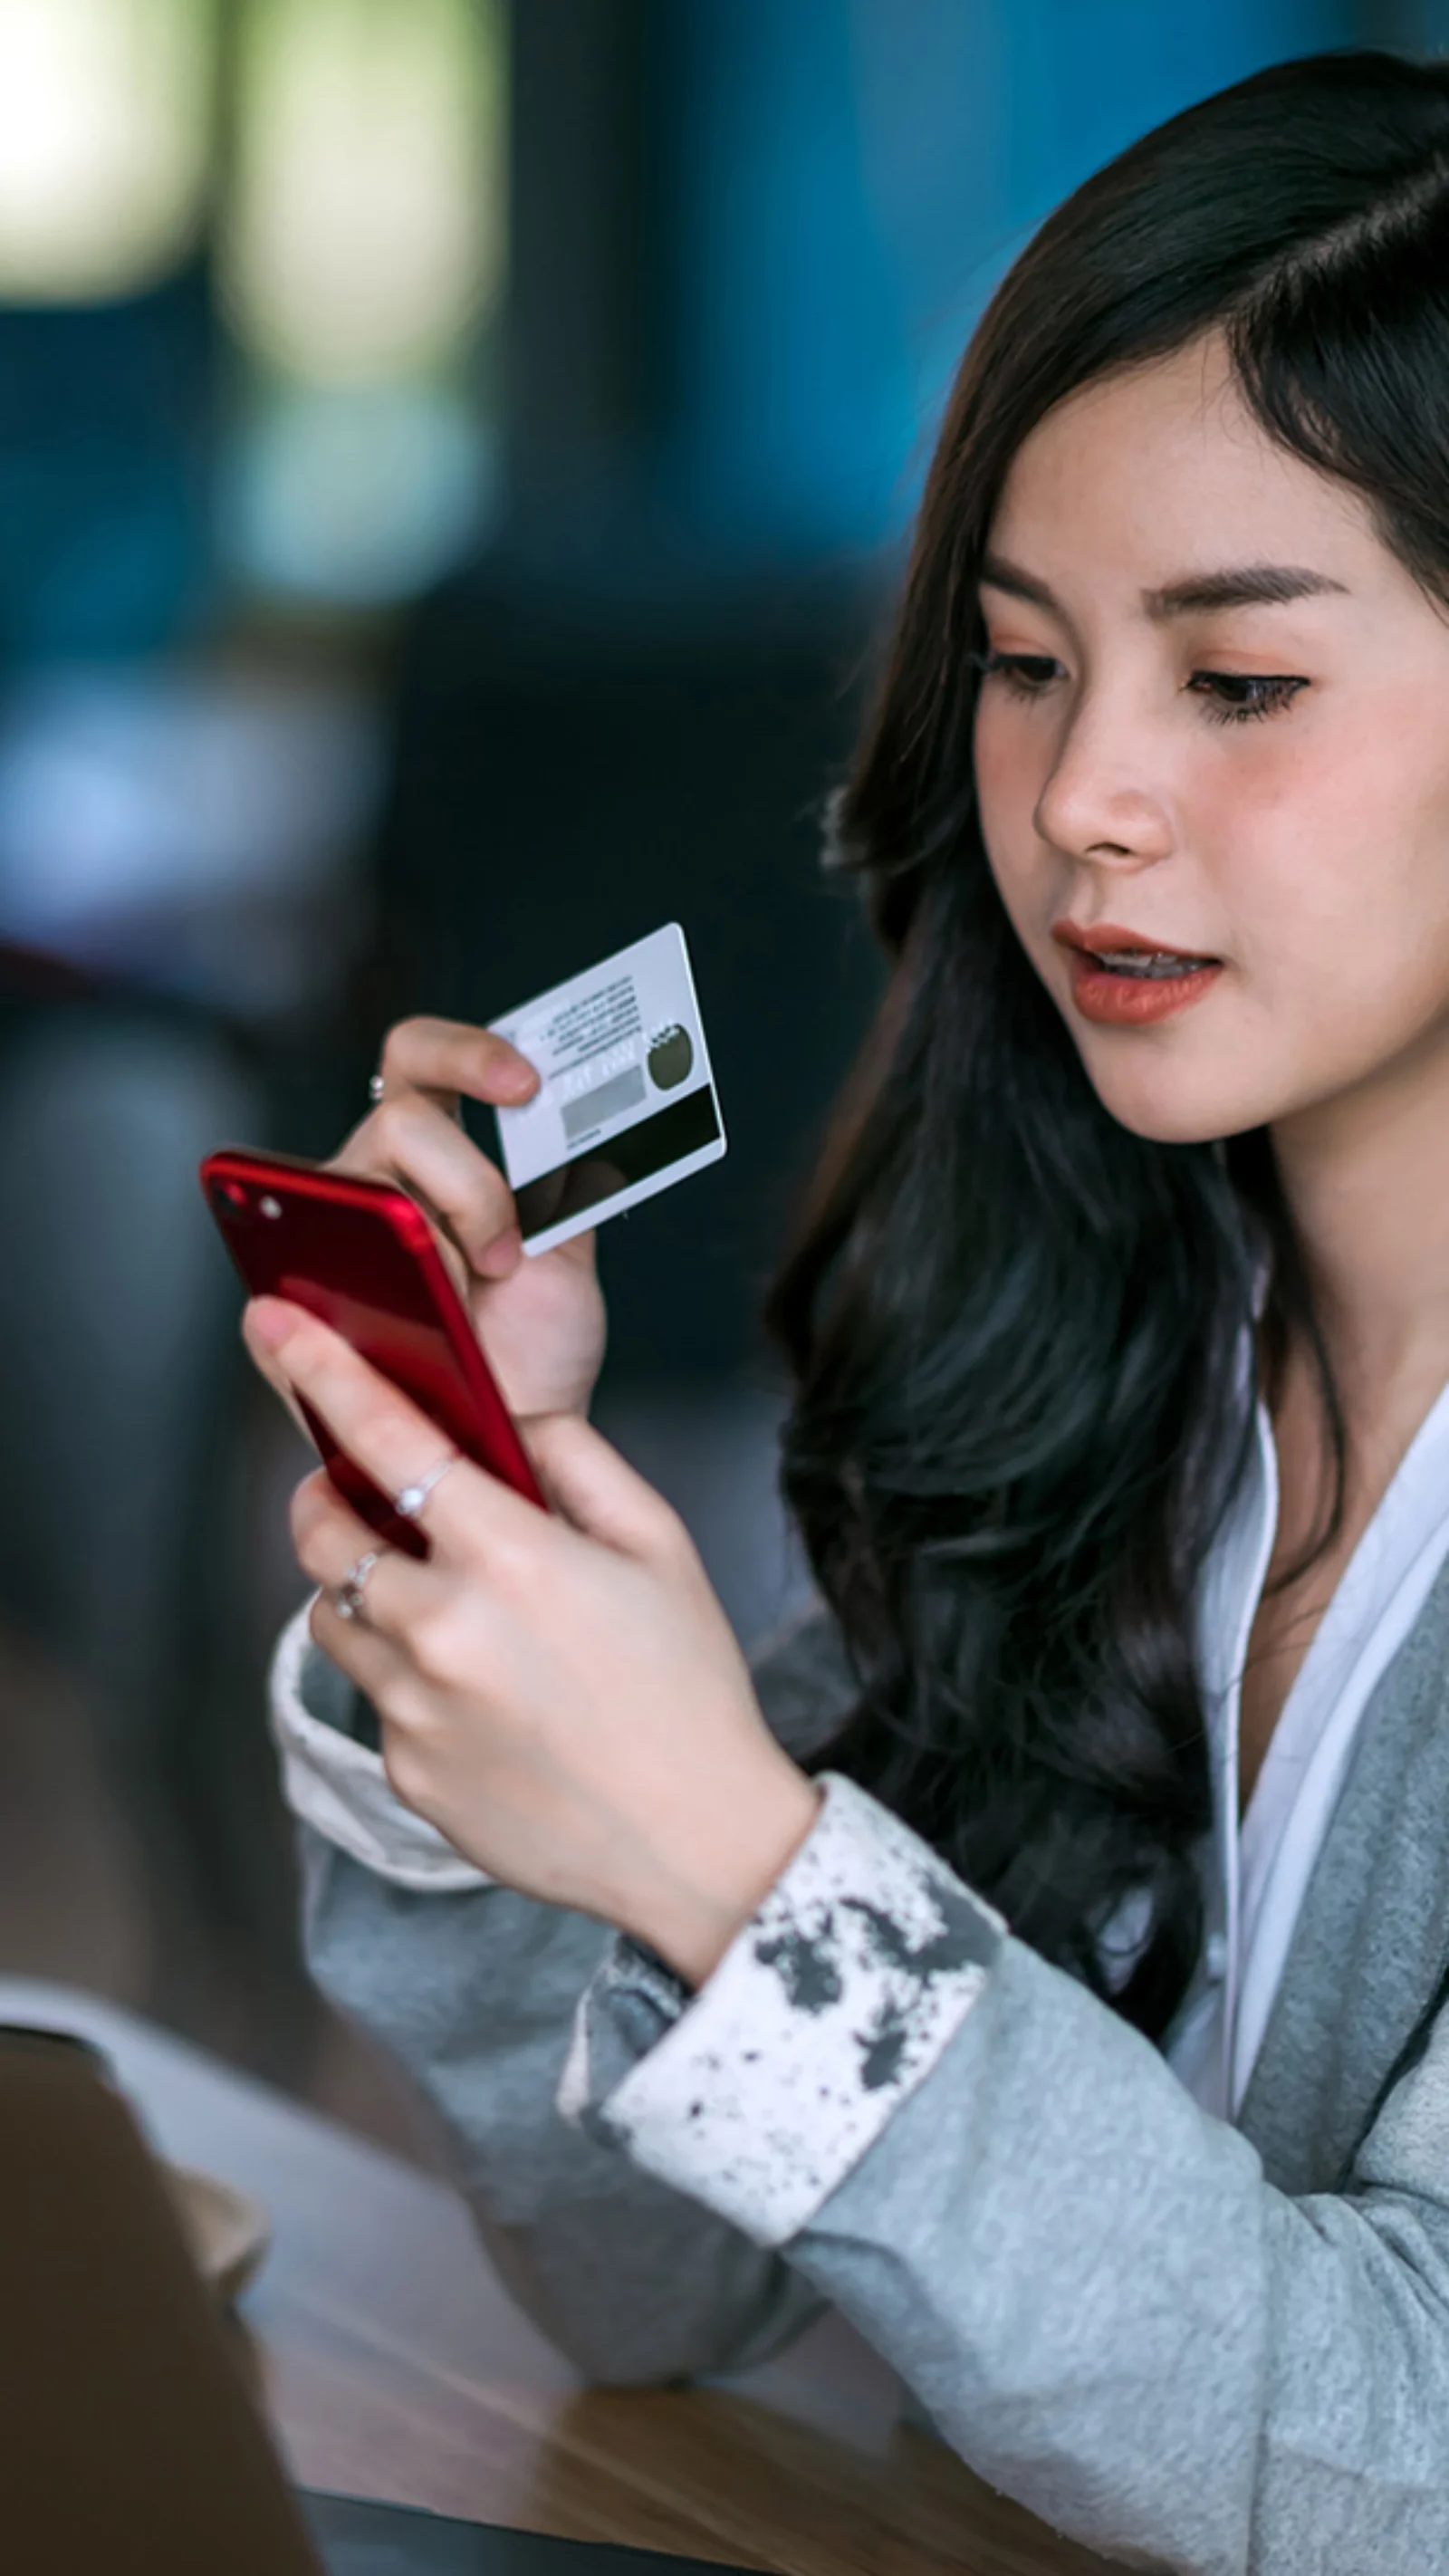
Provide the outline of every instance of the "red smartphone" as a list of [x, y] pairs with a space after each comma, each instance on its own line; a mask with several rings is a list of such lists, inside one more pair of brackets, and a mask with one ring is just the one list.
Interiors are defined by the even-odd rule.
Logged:
[[[401, 1188], [324, 1169], [300, 1158], [222, 1147], [199, 1167], [202, 1187], [242, 1281], [251, 1295], [272, 1294], [298, 1304], [326, 1323], [430, 1416], [462, 1453], [544, 1509], [547, 1504], [423, 1212]], [[300, 1406], [333, 1483], [352, 1508], [387, 1541], [415, 1557], [429, 1554], [427, 1538], [345, 1454], [313, 1407]]]

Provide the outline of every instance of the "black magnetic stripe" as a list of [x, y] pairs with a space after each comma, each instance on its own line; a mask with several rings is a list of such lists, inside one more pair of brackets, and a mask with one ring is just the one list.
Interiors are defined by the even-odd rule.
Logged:
[[523, 1184], [514, 1194], [521, 1229], [526, 1240], [654, 1175], [719, 1138], [721, 1131], [712, 1085], [707, 1083], [604, 1142], [584, 1149], [578, 1156]]

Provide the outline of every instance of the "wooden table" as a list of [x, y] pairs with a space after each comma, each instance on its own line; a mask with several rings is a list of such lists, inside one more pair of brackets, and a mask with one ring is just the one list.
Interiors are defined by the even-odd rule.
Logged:
[[899, 2421], [899, 2386], [888, 2367], [836, 2317], [807, 2332], [784, 2359], [722, 2384], [665, 2391], [590, 2390], [514, 2306], [490, 2269], [461, 2201], [443, 2185], [272, 2090], [110, 2005], [63, 1986], [0, 1979], [0, 2020], [40, 2021], [85, 2034], [107, 2051], [157, 2150], [254, 2193], [273, 2215], [274, 2245], [241, 2305], [269, 2414], [292, 2475], [307, 2484], [570, 2537], [597, 2538], [806, 2576], [1103, 2576], [1104, 2560], [1060, 2538], [984, 2485], [947, 2448]]

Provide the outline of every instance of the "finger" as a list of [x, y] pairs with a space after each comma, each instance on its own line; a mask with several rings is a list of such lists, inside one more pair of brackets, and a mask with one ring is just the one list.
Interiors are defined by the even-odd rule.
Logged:
[[277, 1365], [273, 1351], [257, 1334], [253, 1321], [253, 1310], [256, 1300], [249, 1300], [243, 1310], [241, 1321], [242, 1337], [252, 1363], [282, 1401], [308, 1446], [315, 1449], [315, 1443], [290, 1383]]
[[431, 1563], [404, 1556], [368, 1527], [337, 1492], [323, 1469], [302, 1480], [293, 1495], [289, 1514], [293, 1546], [300, 1567], [334, 1600], [357, 1567], [369, 1556], [373, 1559], [363, 1578], [362, 1608], [349, 1620], [339, 1612], [343, 1625], [355, 1625], [358, 1618], [395, 1642], [404, 1636], [409, 1622], [436, 1594], [437, 1578]]
[[532, 1096], [539, 1084], [539, 1074], [522, 1053], [497, 1034], [477, 1026], [420, 1015], [397, 1023], [387, 1034], [380, 1063], [385, 1095], [407, 1086], [443, 1099], [451, 1106], [461, 1094], [492, 1105], [515, 1105]]
[[587, 1421], [575, 1414], [561, 1413], [531, 1418], [525, 1429], [530, 1454], [551, 1502], [575, 1528], [622, 1553], [642, 1558], [693, 1545], [672, 1506]]
[[420, 1762], [416, 1730], [418, 1717], [426, 1712], [426, 1691], [420, 1700], [418, 1678], [404, 1650], [358, 1620], [342, 1621], [327, 1595], [320, 1594], [309, 1612], [309, 1630], [320, 1649], [371, 1703], [379, 1719], [380, 1751], [385, 1780], [394, 1798], [427, 1821], [443, 1821], [429, 1816], [424, 1793], [431, 1769], [425, 1751]]
[[372, 1704], [382, 1719], [384, 1701], [395, 1701], [400, 1687], [405, 1690], [410, 1669], [405, 1654], [390, 1638], [361, 1618], [346, 1620], [339, 1615], [330, 1593], [320, 1591], [307, 1616], [310, 1633], [329, 1661], [348, 1677]]
[[253, 1328], [268, 1346], [287, 1383], [319, 1413], [343, 1452], [389, 1495], [395, 1496], [427, 1479], [442, 1460], [449, 1460], [449, 1471], [427, 1499], [422, 1525], [441, 1556], [456, 1556], [492, 1539], [536, 1547], [550, 1524], [538, 1507], [459, 1455], [434, 1423], [333, 1331], [302, 1310], [275, 1298], [254, 1300]]
[[514, 1202], [504, 1176], [463, 1130], [442, 1113], [436, 1103], [413, 1092], [387, 1102], [355, 1132], [333, 1167], [402, 1182], [456, 1243], [472, 1271], [485, 1276], [513, 1268], [522, 1249]]

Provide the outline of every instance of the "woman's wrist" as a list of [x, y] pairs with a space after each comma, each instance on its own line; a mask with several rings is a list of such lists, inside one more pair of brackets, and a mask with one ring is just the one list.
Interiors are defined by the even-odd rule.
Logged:
[[688, 1870], [663, 1872], [625, 1928], [660, 1956], [692, 1989], [701, 1987], [804, 1843], [817, 1821], [824, 1792], [782, 1755], [765, 1776], [728, 1801], [722, 1798], [705, 1834], [690, 1848]]

